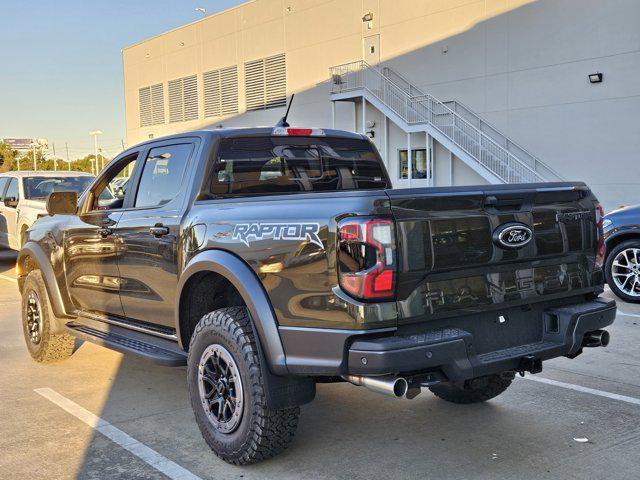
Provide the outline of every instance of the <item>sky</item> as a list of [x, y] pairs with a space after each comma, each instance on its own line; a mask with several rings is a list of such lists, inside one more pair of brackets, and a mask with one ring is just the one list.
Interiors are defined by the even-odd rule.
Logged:
[[121, 53], [122, 48], [202, 17], [202, 13], [194, 11], [196, 7], [205, 7], [207, 15], [238, 5], [241, 0], [31, 0], [0, 0], [0, 138], [47, 138], [50, 146], [49, 155], [55, 143], [56, 155], [65, 157], [65, 142], [68, 143], [70, 159], [77, 158], [93, 151], [93, 139], [87, 132], [98, 129], [104, 132], [98, 140], [106, 155], [113, 156], [121, 150], [121, 141], [126, 141], [124, 107], [123, 77]]

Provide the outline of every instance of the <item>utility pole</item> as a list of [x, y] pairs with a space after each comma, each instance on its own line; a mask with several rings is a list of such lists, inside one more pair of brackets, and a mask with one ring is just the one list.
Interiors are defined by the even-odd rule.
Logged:
[[36, 171], [37, 171], [36, 153], [36, 149], [38, 146], [39, 145], [35, 142], [34, 142], [30, 145], [32, 146], [33, 154], [33, 170]]
[[52, 146], [53, 155], [54, 167], [54, 171], [57, 171], [57, 159], [55, 149], [55, 143], [53, 143]]
[[123, 139], [121, 139], [121, 144], [123, 152], [125, 149], [125, 144]]
[[90, 135], [94, 136], [94, 160], [95, 170], [94, 175], [98, 175], [98, 135], [102, 135], [104, 133], [100, 130], [96, 130], [94, 131], [89, 132], [89, 136]]
[[69, 153], [68, 144], [69, 143], [65, 142], [66, 156], [68, 168], [69, 172], [71, 170], [70, 165]]

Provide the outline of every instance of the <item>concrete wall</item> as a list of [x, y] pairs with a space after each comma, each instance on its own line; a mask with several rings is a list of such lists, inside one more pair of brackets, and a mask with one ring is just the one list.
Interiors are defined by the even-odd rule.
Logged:
[[[128, 140], [130, 144], [155, 136], [187, 130], [210, 124], [239, 125], [273, 125], [282, 114], [282, 108], [244, 114], [243, 62], [283, 52], [287, 54], [287, 91], [298, 93], [291, 117], [293, 124], [329, 126], [331, 117], [327, 80], [329, 67], [362, 58], [363, 37], [379, 34], [381, 60], [442, 100], [456, 99], [470, 106], [501, 130], [568, 179], [587, 181], [607, 208], [640, 201], [636, 193], [640, 179], [640, 121], [640, 1], [634, 0], [393, 0], [254, 0], [231, 10], [214, 15], [123, 50]], [[138, 88], [160, 82], [168, 80], [231, 65], [238, 65], [240, 114], [231, 118], [205, 119], [201, 108], [200, 120], [139, 128]], [[336, 128], [361, 129], [357, 105], [339, 102], [336, 107]], [[434, 172], [436, 185], [449, 183], [448, 153], [434, 147]], [[406, 144], [406, 135], [390, 123], [388, 136], [389, 166], [396, 169], [394, 153]], [[459, 159], [453, 159], [454, 183], [485, 183]], [[376, 119], [375, 141], [379, 148], [384, 144], [383, 117], [367, 109], [367, 118]], [[604, 72], [604, 83], [594, 85], [587, 82], [588, 73]], [[362, 22], [363, 14], [373, 12], [373, 23]]]

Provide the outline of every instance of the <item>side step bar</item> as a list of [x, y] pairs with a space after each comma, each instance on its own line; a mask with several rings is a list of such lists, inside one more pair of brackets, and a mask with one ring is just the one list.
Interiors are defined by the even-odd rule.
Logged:
[[136, 355], [158, 364], [169, 366], [183, 366], [187, 364], [187, 354], [181, 350], [176, 342], [137, 332], [113, 325], [101, 325], [97, 322], [93, 322], [82, 319], [84, 323], [72, 322], [66, 324], [65, 328], [72, 335], [89, 342], [124, 353]]

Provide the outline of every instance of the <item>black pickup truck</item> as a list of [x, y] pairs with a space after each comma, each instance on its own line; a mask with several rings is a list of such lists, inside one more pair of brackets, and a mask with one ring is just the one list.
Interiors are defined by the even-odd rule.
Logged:
[[[73, 353], [75, 337], [167, 365], [186, 365], [189, 391], [195, 418], [207, 443], [223, 460], [237, 464], [256, 462], [277, 454], [291, 442], [299, 417], [299, 406], [314, 399], [317, 382], [346, 381], [397, 397], [413, 398], [425, 387], [444, 400], [464, 404], [488, 400], [503, 392], [518, 373], [542, 371], [542, 361], [561, 356], [577, 357], [584, 347], [606, 346], [610, 335], [603, 329], [615, 320], [615, 302], [598, 297], [603, 292], [601, 208], [584, 183], [556, 183], [393, 190], [379, 155], [366, 136], [334, 130], [278, 127], [272, 128], [202, 130], [154, 140], [132, 147], [113, 160], [79, 199], [73, 192], [54, 192], [47, 200], [48, 213], [28, 231], [17, 263], [26, 344], [35, 361], [46, 362], [67, 358]], [[129, 177], [114, 199], [103, 200], [100, 193], [121, 177]]]

